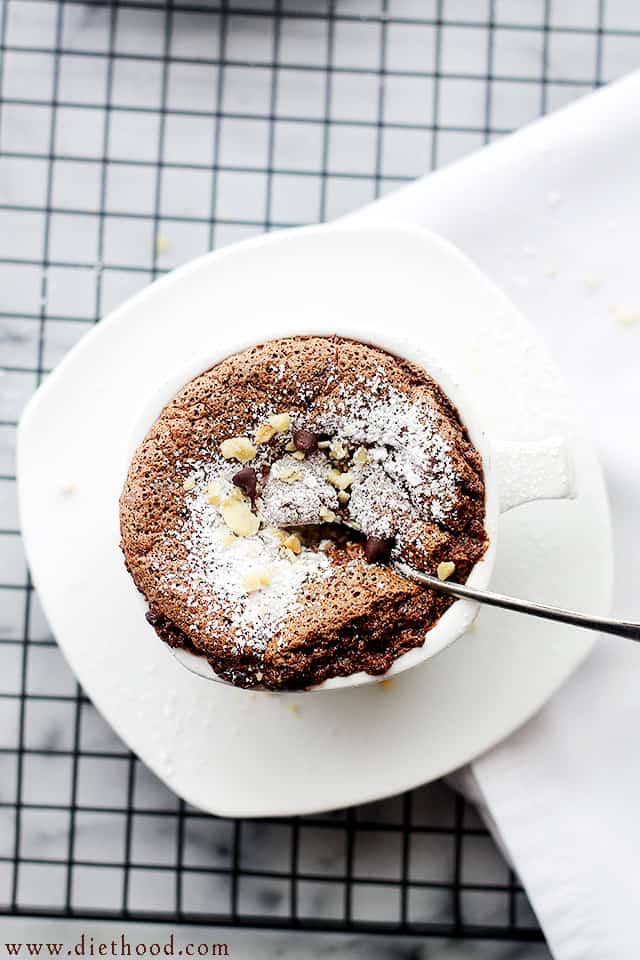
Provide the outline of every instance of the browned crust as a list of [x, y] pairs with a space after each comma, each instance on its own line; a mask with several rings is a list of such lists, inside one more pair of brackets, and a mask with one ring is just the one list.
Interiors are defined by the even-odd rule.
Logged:
[[[121, 545], [130, 574], [151, 608], [154, 628], [165, 642], [203, 653], [219, 675], [240, 686], [251, 687], [259, 681], [269, 689], [301, 689], [332, 677], [361, 671], [383, 674], [400, 654], [423, 643], [427, 631], [453, 602], [444, 596], [418, 587], [384, 567], [353, 561], [363, 557], [361, 544], [329, 553], [336, 573], [321, 584], [311, 582], [303, 594], [302, 611], [288, 622], [260, 654], [246, 647], [239, 653], [228, 617], [222, 609], [205, 623], [178, 592], [166, 591], [157, 570], [172, 571], [178, 578], [186, 560], [186, 547], [167, 536], [185, 517], [184, 462], [216, 448], [226, 437], [249, 432], [260, 418], [253, 415], [266, 405], [312, 417], [340, 386], [359, 375], [367, 377], [381, 367], [392, 385], [410, 397], [427, 399], [438, 408], [439, 431], [453, 443], [456, 472], [463, 479], [455, 517], [445, 526], [416, 521], [403, 557], [420, 568], [433, 570], [440, 560], [454, 560], [457, 579], [463, 581], [486, 548], [482, 462], [452, 404], [430, 377], [416, 365], [371, 346], [337, 337], [295, 337], [262, 344], [228, 358], [188, 383], [166, 406], [134, 455], [120, 500]], [[419, 533], [424, 550], [410, 546]], [[307, 385], [304, 400], [300, 399], [299, 383]], [[284, 376], [277, 374], [284, 363]]]

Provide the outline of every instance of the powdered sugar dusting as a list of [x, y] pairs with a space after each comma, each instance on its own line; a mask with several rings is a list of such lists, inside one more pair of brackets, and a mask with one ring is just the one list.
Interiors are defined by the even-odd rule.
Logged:
[[[173, 588], [187, 593], [186, 605], [197, 606], [207, 616], [212, 627], [217, 623], [221, 609], [231, 626], [238, 648], [249, 646], [258, 651], [263, 650], [286, 618], [295, 611], [302, 588], [309, 580], [322, 578], [328, 574], [329, 562], [324, 553], [305, 551], [293, 560], [283, 556], [281, 542], [274, 528], [264, 528], [254, 537], [230, 539], [229, 530], [216, 507], [210, 504], [206, 492], [206, 487], [211, 477], [210, 469], [203, 465], [198, 468], [200, 479], [193, 493], [187, 493], [188, 518], [181, 538], [187, 552], [186, 586], [176, 584]], [[255, 592], [248, 593], [244, 585], [249, 575], [267, 571], [270, 583]], [[232, 495], [234, 489], [228, 478], [217, 476], [222, 496]]]
[[320, 428], [352, 444], [361, 444], [370, 448], [368, 464], [357, 466], [348, 513], [367, 534], [388, 538], [398, 531], [394, 527], [394, 517], [413, 512], [424, 518], [441, 523], [454, 512], [457, 497], [458, 479], [450, 454], [450, 444], [439, 432], [439, 414], [434, 406], [419, 400], [412, 400], [389, 384], [380, 367], [372, 378], [356, 377], [354, 383], [344, 387], [336, 399], [331, 399], [318, 422]]
[[[327, 457], [320, 453], [308, 457], [301, 462], [287, 455], [274, 463], [264, 485], [260, 504], [261, 510], [269, 522], [276, 526], [297, 526], [322, 523], [322, 508], [334, 510], [338, 507], [336, 491], [327, 480]], [[300, 480], [292, 483], [281, 482], [280, 477], [284, 474], [291, 473], [300, 475]]]
[[[442, 434], [443, 415], [429, 399], [412, 399], [392, 386], [380, 367], [373, 376], [353, 378], [328, 397], [322, 397], [316, 413], [292, 413], [291, 430], [278, 435], [274, 445], [260, 445], [252, 465], [262, 477], [256, 508], [262, 525], [255, 536], [232, 538], [218, 507], [210, 502], [206, 486], [213, 480], [219, 485], [220, 500], [238, 492], [230, 480], [239, 466], [202, 446], [201, 459], [180, 465], [196, 480], [185, 489], [187, 515], [182, 529], [173, 532], [187, 552], [186, 570], [167, 587], [186, 594], [185, 603], [198, 612], [196, 632], [209, 631], [219, 637], [221, 613], [238, 649], [248, 646], [259, 652], [299, 608], [305, 584], [329, 576], [332, 563], [323, 551], [303, 546], [299, 557], [283, 556], [281, 528], [321, 524], [337, 510], [338, 518], [369, 535], [399, 541], [414, 519], [443, 524], [456, 510], [458, 479], [450, 456], [450, 444]], [[332, 449], [321, 449], [300, 461], [285, 450], [294, 430], [303, 426], [344, 445], [344, 458], [331, 459]], [[341, 502], [328, 474], [337, 469], [353, 474], [349, 492]], [[249, 437], [264, 417], [267, 407], [252, 411], [252, 422], [238, 425]], [[267, 572], [267, 582], [251, 593], [247, 591], [247, 577]], [[301, 386], [300, 408], [307, 407], [306, 388]], [[276, 380], [286, 375], [280, 367], [273, 371]], [[359, 459], [354, 453], [363, 446], [367, 454]]]

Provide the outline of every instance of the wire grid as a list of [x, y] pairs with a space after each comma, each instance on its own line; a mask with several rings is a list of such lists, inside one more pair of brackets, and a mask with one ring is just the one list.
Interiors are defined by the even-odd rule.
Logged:
[[439, 783], [384, 802], [320, 817], [244, 822], [210, 818], [176, 799], [111, 732], [76, 684], [51, 637], [25, 564], [18, 529], [15, 493], [14, 436], [20, 409], [45, 375], [95, 321], [164, 271], [206, 250], [267, 230], [334, 217], [371, 200], [429, 169], [453, 160], [638, 64], [640, 48], [640, 12], [621, 0], [336, 0], [298, 0], [84, 3], [74, 0], [5, 0], [0, 9], [0, 346], [4, 368], [0, 420], [0, 912], [227, 923], [269, 927], [395, 932], [531, 940], [542, 939], [524, 893], [470, 806]]

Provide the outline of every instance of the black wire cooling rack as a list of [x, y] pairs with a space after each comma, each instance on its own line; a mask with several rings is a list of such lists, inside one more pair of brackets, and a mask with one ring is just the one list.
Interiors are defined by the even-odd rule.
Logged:
[[17, 419], [26, 399], [70, 346], [107, 311], [165, 271], [194, 255], [264, 230], [336, 217], [437, 165], [447, 163], [639, 64], [640, 9], [628, 0], [297, 0], [83, 3], [76, 0], [6, 0], [0, 8], [0, 347], [4, 369], [0, 406], [0, 909], [1, 913], [223, 923], [261, 927], [374, 931], [537, 940], [542, 937], [522, 889], [470, 806], [440, 783], [391, 800], [320, 817], [252, 822], [210, 818], [179, 801], [116, 739], [75, 683], [44, 621], [21, 550], [15, 493], [14, 442]]

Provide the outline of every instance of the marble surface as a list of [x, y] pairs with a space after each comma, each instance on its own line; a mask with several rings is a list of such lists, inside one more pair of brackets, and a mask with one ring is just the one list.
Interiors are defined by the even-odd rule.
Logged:
[[128, 943], [166, 943], [173, 931], [176, 944], [225, 943], [228, 947], [228, 955], [235, 960], [317, 960], [552, 960], [545, 945], [523, 944], [514, 950], [512, 945], [493, 941], [475, 942], [455, 942], [438, 938], [427, 942], [406, 938], [366, 938], [354, 936], [325, 934], [288, 934], [242, 931], [226, 928], [182, 927], [178, 930], [159, 924], [84, 924], [79, 922], [61, 921], [54, 925], [47, 921], [37, 920], [9, 919], [2, 926], [3, 940], [36, 942], [54, 937], [60, 942], [71, 945], [77, 943], [82, 933], [98, 942], [109, 943], [114, 936], [118, 939], [124, 931]]
[[[640, 25], [630, 5], [606, 2], [601, 48], [596, 50], [597, 3], [550, 3], [548, 32], [544, 33], [544, 0], [511, 0], [491, 5], [498, 29], [489, 41], [489, 0], [355, 0], [336, 0], [338, 19], [329, 31], [324, 0], [286, 0], [278, 31], [269, 0], [229, 4], [229, 18], [175, 3], [168, 46], [172, 65], [163, 70], [167, 17], [161, 10], [122, 7], [115, 16], [103, 3], [59, 4], [6, 0], [0, 6], [6, 47], [0, 116], [0, 505], [0, 804], [0, 886], [0, 902], [11, 901], [16, 820], [11, 803], [21, 801], [17, 901], [24, 909], [63, 906], [69, 851], [76, 861], [68, 897], [77, 909], [104, 911], [121, 906], [124, 859], [133, 863], [128, 897], [130, 909], [161, 911], [174, 905], [178, 802], [141, 764], [132, 764], [123, 746], [90, 705], [79, 701], [75, 682], [52, 639], [35, 594], [28, 594], [13, 478], [16, 420], [35, 386], [98, 318], [159, 274], [197, 254], [275, 227], [335, 217], [356, 208], [426, 170], [447, 163], [626, 70], [635, 56], [630, 42], [617, 31]], [[228, 932], [236, 957], [536, 958], [550, 956], [544, 947], [247, 933]], [[452, 881], [455, 797], [437, 783], [414, 794], [412, 823], [442, 831], [413, 836], [409, 877], [437, 886], [412, 888], [408, 909], [410, 921], [451, 921], [452, 897], [436, 885]], [[353, 915], [358, 919], [397, 920], [403, 802], [397, 798], [358, 812], [372, 827], [357, 834]], [[182, 893], [187, 910], [228, 912], [235, 826], [188, 811], [182, 856], [188, 873]], [[287, 825], [251, 823], [241, 831], [239, 910], [271, 917], [287, 914], [288, 881], [259, 872], [287, 873], [292, 839]], [[462, 866], [462, 914], [466, 923], [507, 924], [509, 897], [490, 888], [510, 882], [508, 868], [468, 807]], [[301, 826], [300, 869], [314, 877], [341, 877], [345, 864], [343, 813], [334, 824]], [[325, 878], [299, 884], [300, 914], [331, 920], [342, 911], [343, 885]], [[3, 920], [1, 932], [18, 939], [35, 936], [43, 923]], [[523, 893], [516, 894], [518, 922], [534, 924]], [[124, 809], [130, 795], [136, 811], [129, 834]], [[27, 748], [18, 785], [17, 743]], [[68, 805], [73, 800], [78, 809], [72, 833]], [[76, 745], [82, 754], [76, 767], [69, 753]], [[490, 61], [494, 79], [490, 87], [484, 77]], [[20, 721], [22, 682], [28, 695]], [[272, 96], [277, 119], [268, 123]], [[548, 83], [539, 83], [545, 61]], [[371, 876], [391, 883], [366, 884]]]

